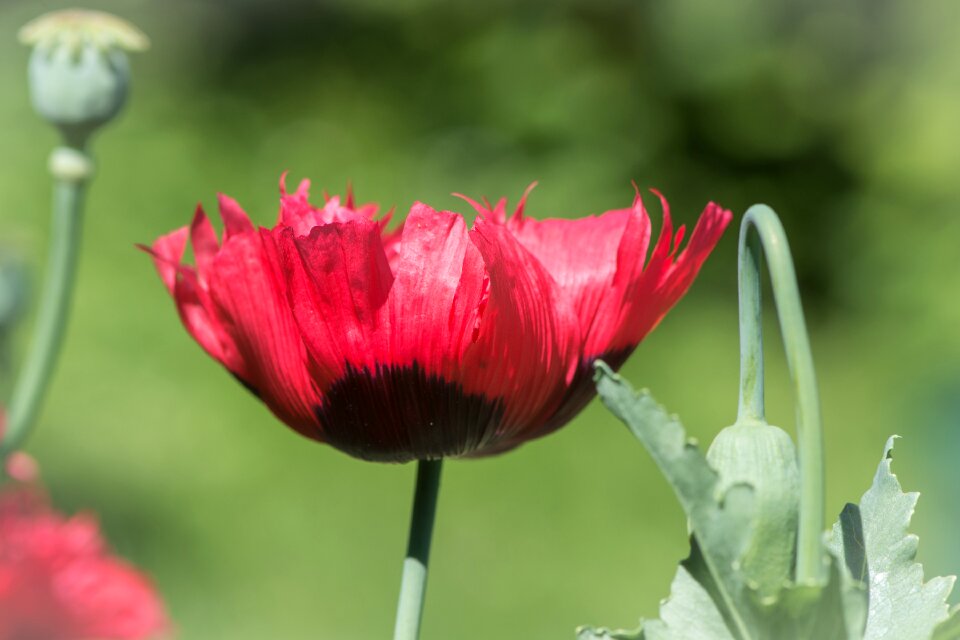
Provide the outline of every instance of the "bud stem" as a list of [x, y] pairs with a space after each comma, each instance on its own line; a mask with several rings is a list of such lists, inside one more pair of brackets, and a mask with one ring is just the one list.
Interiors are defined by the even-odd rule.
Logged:
[[418, 464], [416, 483], [407, 552], [404, 562], [394, 636], [394, 640], [418, 640], [426, 587], [427, 570], [441, 473], [442, 460], [420, 460]]
[[80, 175], [75, 171], [61, 176], [55, 169], [55, 160], [66, 155], [75, 160], [87, 160], [86, 166], [92, 167], [89, 157], [82, 149], [60, 149], [54, 151], [51, 166], [55, 178], [50, 247], [46, 279], [43, 290], [31, 346], [15, 384], [8, 411], [6, 430], [0, 443], [0, 460], [21, 446], [36, 418], [49, 383], [62, 345], [73, 290], [81, 236], [83, 201], [90, 174]]
[[747, 224], [745, 219], [742, 228], [738, 267], [739, 313], [740, 347], [741, 354], [740, 367], [740, 393], [737, 423], [765, 422], [764, 387], [764, 365], [762, 339], [762, 320], [760, 273], [762, 255], [757, 234], [746, 234]]
[[[739, 421], [764, 420], [763, 356], [760, 300], [761, 294], [760, 279], [761, 249], [767, 260], [780, 326], [796, 400], [798, 453], [801, 478], [795, 578], [798, 584], [820, 583], [822, 579], [822, 557], [821, 538], [824, 527], [824, 461], [822, 421], [813, 361], [795, 273], [786, 234], [775, 212], [765, 205], [754, 205], [747, 212], [741, 225], [739, 259], [741, 362]], [[757, 231], [750, 235], [751, 226]]]

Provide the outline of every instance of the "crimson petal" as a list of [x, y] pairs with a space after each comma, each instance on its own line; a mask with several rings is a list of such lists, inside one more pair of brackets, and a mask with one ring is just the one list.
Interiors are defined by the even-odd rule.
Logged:
[[469, 391], [483, 389], [491, 396], [503, 398], [506, 407], [502, 425], [492, 439], [499, 446], [511, 446], [536, 436], [545, 420], [556, 408], [574, 371], [580, 340], [578, 321], [547, 270], [502, 224], [478, 218], [470, 235], [483, 257], [490, 279], [489, 301], [480, 325], [477, 341], [464, 355], [465, 388]]
[[256, 233], [240, 233], [228, 238], [213, 262], [210, 277], [210, 288], [214, 304], [246, 367], [244, 379], [280, 419], [305, 435], [316, 436], [316, 427], [312, 409], [318, 400], [318, 394], [307, 368], [306, 350], [287, 302], [286, 288], [280, 273], [279, 257], [272, 237], [267, 230]]

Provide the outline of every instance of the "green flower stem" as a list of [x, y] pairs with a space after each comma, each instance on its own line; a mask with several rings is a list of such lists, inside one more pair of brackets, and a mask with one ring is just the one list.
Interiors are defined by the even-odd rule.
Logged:
[[737, 423], [760, 422], [765, 421], [764, 392], [764, 365], [762, 341], [762, 319], [760, 273], [762, 255], [757, 234], [747, 234], [748, 225], [745, 218], [741, 232], [741, 245], [738, 266], [739, 312], [740, 347], [741, 354], [740, 365], [740, 393]]
[[[824, 468], [823, 433], [819, 399], [812, 356], [791, 255], [785, 232], [775, 212], [765, 205], [755, 205], [747, 211], [741, 226], [739, 272], [741, 349], [741, 377], [740, 418], [762, 419], [764, 414], [762, 336], [760, 322], [760, 280], [761, 246], [767, 261], [788, 364], [795, 393], [797, 409], [797, 434], [801, 479], [796, 568], [796, 582], [800, 584], [819, 583], [822, 578], [822, 533], [824, 529]], [[750, 235], [751, 226], [757, 233]]]
[[418, 463], [416, 484], [406, 558], [404, 562], [394, 636], [394, 640], [418, 640], [425, 594], [428, 562], [442, 466], [442, 460], [423, 460]]
[[50, 248], [47, 273], [39, 308], [32, 343], [14, 387], [8, 410], [6, 427], [0, 447], [0, 460], [22, 445], [38, 414], [62, 345], [74, 284], [81, 234], [83, 204], [86, 186], [92, 176], [93, 164], [86, 152], [76, 148], [62, 147], [55, 150], [51, 157], [50, 168], [55, 180]]

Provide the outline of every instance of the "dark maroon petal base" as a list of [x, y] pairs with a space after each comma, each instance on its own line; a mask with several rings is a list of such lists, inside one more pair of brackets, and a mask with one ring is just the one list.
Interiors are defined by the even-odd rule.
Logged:
[[425, 373], [416, 362], [409, 366], [393, 366], [379, 367], [373, 372], [348, 365], [346, 374], [332, 385], [324, 394], [324, 402], [315, 410], [325, 442], [357, 458], [381, 462], [404, 462], [421, 459], [462, 456], [485, 446], [495, 435], [503, 415], [502, 401], [477, 394], [467, 394], [459, 385]]
[[248, 391], [258, 399], [262, 400], [259, 390], [246, 380], [235, 373], [230, 372], [234, 379], [238, 382]]
[[634, 350], [635, 346], [608, 352], [601, 355], [580, 360], [570, 385], [559, 407], [546, 422], [544, 427], [532, 433], [525, 433], [520, 437], [500, 442], [486, 449], [477, 457], [500, 454], [511, 450], [532, 439], [539, 438], [549, 434], [570, 422], [596, 395], [596, 388], [594, 380], [594, 363], [601, 359], [616, 372], [621, 367]]

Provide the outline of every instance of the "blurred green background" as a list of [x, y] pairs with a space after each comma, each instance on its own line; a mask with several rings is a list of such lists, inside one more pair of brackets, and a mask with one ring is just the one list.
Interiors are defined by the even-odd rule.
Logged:
[[[680, 221], [692, 222], [711, 198], [740, 214], [753, 202], [767, 201], [784, 219], [798, 264], [820, 380], [826, 429], [829, 519], [868, 487], [887, 434], [902, 434], [895, 466], [906, 488], [924, 492], [915, 522], [928, 575], [959, 572], [960, 385], [960, 5], [950, 0], [690, 1], [558, 0], [472, 3], [435, 0], [285, 1], [118, 0], [86, 3], [135, 21], [153, 40], [152, 51], [135, 57], [133, 98], [125, 115], [94, 143], [100, 173], [91, 190], [78, 290], [68, 344], [32, 444], [59, 507], [96, 510], [115, 548], [150, 572], [165, 595], [183, 640], [337, 638], [363, 640], [390, 637], [415, 467], [366, 464], [298, 437], [280, 425], [187, 337], [147, 258], [132, 247], [187, 222], [198, 199], [212, 207], [217, 190], [232, 194], [262, 225], [274, 222], [280, 172], [338, 192], [351, 180], [361, 198], [404, 209], [416, 198], [440, 207], [463, 208], [450, 192], [517, 198], [530, 181], [541, 181], [527, 209], [534, 215], [583, 215], [629, 204], [632, 180], [663, 189]], [[646, 453], [596, 402], [568, 428], [502, 457], [446, 465], [423, 638], [571, 638], [578, 623], [633, 627], [639, 616], [653, 616], [686, 549], [684, 518]], [[703, 443], [734, 418], [737, 397], [736, 228], [731, 228], [690, 293], [634, 354], [623, 372], [636, 386], [648, 386]], [[36, 286], [46, 252], [50, 184], [44, 166], [56, 135], [31, 112], [25, 90], [26, 49], [15, 43], [16, 28], [58, 2], [3, 0], [0, 13], [0, 240], [29, 263]], [[792, 429], [793, 407], [775, 325], [768, 325], [768, 405], [773, 421]], [[29, 331], [19, 329], [13, 354], [22, 354]]]

